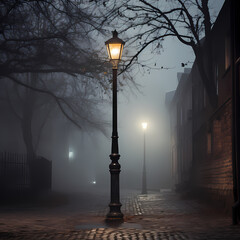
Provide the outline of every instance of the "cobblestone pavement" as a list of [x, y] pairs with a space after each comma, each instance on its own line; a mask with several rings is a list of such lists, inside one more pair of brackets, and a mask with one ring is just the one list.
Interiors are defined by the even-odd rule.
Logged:
[[204, 239], [240, 239], [240, 226], [231, 226], [231, 217], [224, 215], [206, 207], [195, 201], [183, 199], [174, 193], [164, 192], [162, 193], [151, 193], [147, 195], [130, 194], [126, 194], [122, 200], [122, 211], [125, 215], [123, 223], [111, 225], [105, 223], [104, 218], [108, 209], [100, 204], [93, 209], [86, 209], [78, 210], [69, 208], [59, 207], [56, 209], [38, 208], [8, 209], [1, 212], [0, 221], [0, 239], [6, 239], [43, 240], [52, 239], [56, 240], [69, 239], [80, 239], [84, 240], [97, 239], [99, 240], [138, 239], [142, 240], [147, 239], [151, 240], [162, 239], [191, 239], [195, 240]]

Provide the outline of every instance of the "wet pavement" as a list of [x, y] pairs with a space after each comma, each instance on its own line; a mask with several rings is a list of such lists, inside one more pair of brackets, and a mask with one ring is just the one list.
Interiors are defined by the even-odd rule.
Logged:
[[115, 240], [122, 239], [200, 239], [240, 239], [240, 225], [231, 226], [231, 217], [208, 207], [195, 200], [188, 199], [184, 199], [179, 195], [169, 192], [152, 192], [146, 195], [142, 195], [132, 191], [123, 191], [122, 195], [122, 211], [124, 214], [124, 223], [110, 225], [105, 222], [105, 216], [108, 210], [107, 206], [108, 202], [108, 195], [103, 193], [86, 193], [71, 195], [69, 202], [58, 206], [50, 205], [44, 205], [2, 206], [0, 218], [0, 239], [22, 239], [31, 240], [35, 239], [39, 240], [56, 239], [80, 239], [84, 240], [97, 239]]

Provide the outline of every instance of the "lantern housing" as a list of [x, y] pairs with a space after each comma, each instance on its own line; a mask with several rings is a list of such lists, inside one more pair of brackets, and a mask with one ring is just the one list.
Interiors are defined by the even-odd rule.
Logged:
[[113, 37], [107, 41], [106, 40], [105, 44], [107, 48], [108, 54], [110, 61], [114, 64], [112, 65], [116, 67], [118, 63], [121, 59], [122, 55], [123, 47], [125, 43], [125, 42], [119, 38], [118, 39], [118, 34], [116, 30], [111, 33], [113, 33]]

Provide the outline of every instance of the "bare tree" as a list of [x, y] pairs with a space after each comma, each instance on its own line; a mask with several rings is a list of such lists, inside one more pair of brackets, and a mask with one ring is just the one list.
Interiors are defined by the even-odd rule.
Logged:
[[149, 46], [154, 46], [156, 51], [162, 47], [162, 43], [166, 38], [175, 37], [183, 44], [191, 47], [195, 55], [199, 72], [203, 82], [211, 104], [215, 106], [217, 101], [216, 88], [213, 78], [212, 52], [211, 33], [211, 29], [214, 19], [211, 19], [209, 4], [209, 0], [164, 0], [160, 1], [156, 0], [125, 0], [121, 1], [111, 0], [104, 0], [101, 5], [98, 3], [104, 13], [102, 24], [111, 23], [117, 24], [121, 31], [126, 33], [129, 37], [126, 45], [136, 47], [137, 51], [130, 58], [125, 65], [125, 69], [138, 62], [139, 55]]
[[[93, 3], [88, 4], [73, 0], [36, 1], [36, 0], [27, 1], [23, 0], [8, 0], [6, 1], [0, 1], [0, 80], [11, 80], [20, 86], [39, 93], [44, 94], [53, 98], [65, 117], [71, 121], [81, 129], [85, 126], [92, 127], [103, 130], [104, 123], [97, 111], [96, 106], [103, 93], [109, 93], [110, 89], [109, 85], [108, 66], [97, 49], [92, 47], [92, 39], [96, 42], [97, 34], [101, 31], [93, 15], [95, 7]], [[25, 103], [26, 112], [30, 116], [34, 109], [34, 103], [31, 98], [40, 96], [25, 90], [26, 105]], [[35, 78], [30, 80], [26, 80], [26, 75], [30, 74]], [[28, 139], [32, 138], [29, 130]], [[59, 83], [63, 85], [59, 89]], [[23, 121], [24, 125], [28, 123]], [[92, 113], [96, 110], [96, 114]]]
[[41, 73], [58, 72], [64, 72], [68, 74], [76, 74], [92, 76], [92, 72], [97, 73], [102, 73], [102, 62], [100, 62], [95, 51], [91, 49], [90, 37], [89, 33], [94, 29], [94, 20], [84, 7], [84, 5], [78, 4], [74, 1], [18, 1], [10, 0], [8, 1], [1, 1], [1, 20], [0, 45], [1, 57], [0, 72], [1, 76], [7, 77], [12, 74], [16, 73], [35, 72]]
[[[4, 104], [8, 103], [9, 109], [20, 123], [21, 130], [27, 153], [32, 156], [35, 155], [41, 138], [42, 131], [48, 120], [54, 118], [56, 122], [60, 119], [64, 123], [64, 119], [59, 117], [56, 111], [57, 110], [54, 98], [61, 108], [66, 117], [74, 120], [74, 124], [83, 130], [93, 129], [97, 129], [104, 133], [105, 133], [106, 122], [102, 116], [100, 107], [106, 100], [100, 99], [98, 89], [94, 84], [85, 79], [80, 82], [76, 79], [74, 80], [54, 75], [51, 79], [48, 73], [45, 77], [41, 74], [20, 74], [25, 79], [21, 79], [21, 83], [27, 84], [30, 87], [24, 87], [19, 84], [5, 80], [3, 85], [4, 89], [1, 93], [1, 102]], [[40, 91], [33, 91], [29, 88], [38, 89]]]

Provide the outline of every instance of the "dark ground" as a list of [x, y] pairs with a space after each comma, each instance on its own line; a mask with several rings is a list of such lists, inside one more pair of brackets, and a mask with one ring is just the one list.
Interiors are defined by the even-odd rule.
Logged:
[[80, 239], [84, 240], [93, 239], [107, 239], [111, 240], [120, 239], [240, 239], [240, 225], [231, 226], [231, 217], [205, 205], [195, 200], [183, 198], [179, 195], [171, 192], [151, 192], [147, 195], [141, 195], [135, 191], [122, 191], [122, 211], [125, 215], [123, 223], [118, 225], [109, 225], [105, 223], [105, 216], [108, 210], [107, 206], [109, 201], [109, 193], [97, 190], [97, 193], [82, 193], [66, 195], [57, 193], [53, 193], [39, 199], [34, 202], [25, 204], [5, 204], [0, 207], [1, 212], [0, 221], [0, 239], [23, 239], [29, 240], [35, 239], [39, 240], [48, 239]]

